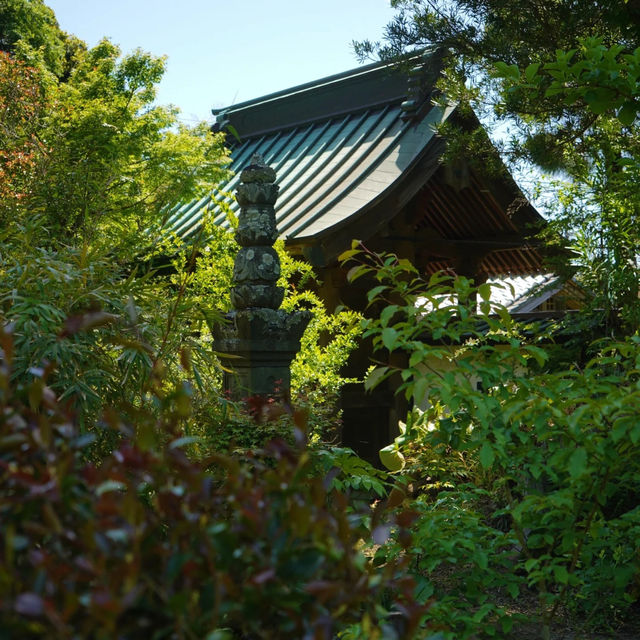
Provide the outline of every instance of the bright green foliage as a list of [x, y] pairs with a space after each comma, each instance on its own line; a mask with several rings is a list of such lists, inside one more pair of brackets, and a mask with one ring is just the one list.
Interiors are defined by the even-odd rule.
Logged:
[[[292, 393], [296, 404], [304, 404], [311, 408], [310, 419], [313, 431], [319, 439], [333, 440], [340, 426], [337, 405], [340, 387], [351, 380], [340, 375], [340, 371], [355, 347], [361, 331], [359, 314], [349, 310], [339, 310], [334, 313], [328, 313], [321, 299], [313, 292], [316, 277], [310, 265], [293, 257], [286, 251], [283, 241], [279, 240], [275, 244], [281, 263], [281, 275], [278, 285], [284, 287], [286, 294], [281, 308], [288, 311], [307, 308], [312, 314], [312, 318], [301, 340], [301, 349], [292, 364]], [[204, 315], [215, 321], [220, 321], [219, 313], [230, 310], [229, 292], [232, 286], [232, 277], [234, 258], [239, 248], [230, 231], [205, 223], [205, 232], [208, 237], [205, 248], [198, 257], [190, 289]], [[239, 443], [240, 438], [234, 437], [235, 441]]]
[[56, 75], [61, 76], [65, 70], [65, 57], [68, 52], [68, 47], [73, 45], [73, 38], [61, 31], [52, 10], [46, 6], [43, 0], [1, 0], [0, 5], [0, 51], [16, 53], [23, 59], [32, 64], [41, 61], [47, 69]]
[[32, 216], [34, 212], [42, 215], [44, 224], [58, 237], [80, 237], [85, 241], [110, 247], [126, 241], [139, 247], [140, 237], [151, 224], [158, 220], [165, 205], [198, 195], [225, 176], [220, 167], [226, 160], [221, 137], [212, 135], [204, 124], [191, 130], [177, 125], [175, 109], [151, 106], [155, 93], [154, 86], [163, 75], [164, 61], [139, 51], [120, 59], [120, 50], [106, 40], [79, 57], [67, 83], [58, 84], [52, 93], [50, 113], [39, 135], [48, 152], [40, 162], [41, 171], [28, 202]]
[[[176, 108], [153, 106], [156, 85], [164, 71], [164, 60], [138, 50], [122, 57], [120, 50], [106, 39], [88, 51], [82, 43], [67, 47], [64, 76], [53, 62], [23, 55], [25, 46], [44, 54], [46, 48], [34, 34], [46, 39], [57, 30], [52, 12], [39, 1], [12, 0], [2, 5], [5, 51], [0, 68], [0, 107], [3, 111], [2, 137], [4, 157], [3, 178], [20, 197], [15, 199], [10, 210], [1, 210], [3, 225], [23, 225], [37, 218], [42, 226], [41, 243], [85, 243], [111, 251], [117, 248], [129, 253], [134, 246], [138, 251], [146, 231], [161, 219], [165, 206], [198, 197], [227, 175], [221, 168], [228, 160], [221, 136], [213, 135], [204, 123], [189, 129], [178, 124]], [[28, 172], [15, 160], [19, 153], [28, 157]], [[70, 43], [68, 36], [58, 34], [59, 41]], [[18, 61], [27, 58], [30, 68]]]
[[315, 277], [309, 265], [299, 260], [293, 259], [282, 250], [280, 254], [283, 267], [283, 277], [289, 278], [289, 284], [282, 308], [287, 310], [306, 309], [311, 312], [312, 318], [301, 340], [301, 348], [291, 365], [292, 393], [297, 402], [309, 406], [311, 430], [317, 440], [333, 443], [339, 439], [340, 427], [340, 418], [338, 406], [342, 385], [355, 380], [341, 376], [341, 370], [346, 363], [350, 354], [356, 347], [362, 332], [359, 313], [345, 309], [328, 312], [323, 302], [313, 291]]
[[321, 446], [314, 449], [314, 462], [318, 464], [323, 474], [332, 475], [331, 486], [339, 491], [346, 491], [359, 492], [367, 499], [372, 494], [379, 498], [385, 498], [391, 485], [388, 474], [374, 467], [370, 463], [357, 456], [351, 449], [333, 446], [327, 449]]
[[0, 272], [3, 284], [0, 296], [0, 309], [5, 322], [12, 323], [14, 334], [14, 378], [24, 382], [31, 378], [31, 370], [54, 362], [57, 366], [49, 381], [52, 388], [74, 407], [79, 423], [85, 428], [93, 428], [105, 404], [115, 408], [121, 403], [147, 404], [148, 400], [143, 390], [154, 368], [162, 366], [165, 378], [175, 383], [185, 376], [179, 364], [186, 358], [191, 362], [190, 373], [197, 401], [217, 402], [220, 388], [216, 362], [210, 345], [198, 336], [204, 321], [188, 288], [190, 277], [187, 264], [176, 264], [177, 271], [172, 277], [161, 277], [151, 272], [139, 274], [89, 249], [32, 247], [30, 229], [25, 227], [22, 236], [8, 237], [0, 255]]
[[[605, 318], [613, 332], [622, 324], [627, 330], [639, 327], [640, 313], [637, 293], [640, 286], [640, 273], [637, 268], [638, 214], [640, 207], [636, 185], [640, 177], [640, 132], [637, 115], [640, 110], [640, 46], [629, 54], [623, 44], [605, 45], [602, 38], [587, 38], [578, 41], [576, 47], [568, 51], [557, 50], [551, 62], [527, 66], [522, 75], [516, 66], [497, 65], [498, 75], [502, 78], [507, 99], [517, 103], [543, 96], [573, 109], [580, 106], [588, 122], [574, 146], [563, 145], [561, 132], [564, 122], [556, 116], [531, 120], [525, 148], [544, 167], [546, 161], [551, 169], [560, 167], [571, 179], [555, 183], [559, 196], [559, 207], [549, 230], [550, 234], [560, 231], [570, 235], [575, 254], [574, 265], [578, 266], [583, 283], [594, 292], [593, 307], [605, 310]], [[549, 144], [553, 145], [554, 152], [549, 154]]]
[[194, 294], [198, 296], [204, 309], [210, 314], [215, 310], [224, 313], [230, 310], [230, 292], [232, 285], [232, 276], [235, 257], [240, 248], [230, 231], [207, 221], [204, 226], [204, 232], [207, 238], [206, 243], [196, 260], [196, 266], [192, 288]]
[[[5, 637], [94, 640], [175, 637], [194, 638], [254, 638], [258, 640], [297, 640], [305, 637], [329, 640], [348, 625], [358, 623], [372, 640], [419, 639], [417, 628], [425, 608], [412, 600], [412, 581], [403, 576], [404, 559], [375, 569], [357, 547], [363, 520], [349, 509], [345, 494], [329, 488], [324, 477], [317, 474], [304, 447], [304, 416], [295, 413], [298, 446], [292, 447], [279, 440], [244, 461], [216, 455], [195, 463], [183, 451], [194, 439], [182, 436], [178, 425], [190, 409], [188, 386], [172, 386], [157, 369], [147, 389], [158, 409], [152, 413], [132, 406], [124, 419], [107, 411], [104, 428], [124, 436], [112, 453], [91, 464], [84, 455], [93, 436], [82, 436], [47, 384], [47, 372], [35, 371], [31, 384], [14, 386], [10, 380], [13, 348], [11, 336], [0, 329], [0, 530], [4, 548], [0, 558], [0, 633]], [[396, 606], [405, 630], [397, 634], [389, 622], [390, 609]]]
[[[126, 280], [106, 262], [76, 251], [54, 252], [44, 249], [5, 254], [0, 268], [3, 285], [0, 303], [5, 321], [13, 324], [15, 337], [14, 375], [22, 380], [30, 377], [29, 370], [48, 362], [55, 362], [59, 369], [52, 386], [64, 398], [72, 398], [84, 421], [89, 416], [95, 416], [105, 400], [112, 402], [122, 394], [124, 381], [129, 389], [140, 376], [141, 359], [148, 370], [151, 356], [142, 350], [129, 351], [124, 345], [140, 331], [127, 326], [127, 300], [138, 296], [144, 290], [142, 281]], [[67, 331], [64, 327], [73, 324], [75, 317], [88, 312], [94, 313], [93, 330], [77, 335], [76, 330]]]
[[640, 47], [629, 53], [625, 53], [626, 47], [622, 44], [606, 46], [602, 38], [591, 38], [578, 39], [576, 48], [566, 51], [558, 49], [555, 53], [555, 59], [544, 64], [532, 63], [521, 73], [516, 65], [496, 64], [497, 75], [512, 82], [511, 92], [544, 89], [544, 96], [548, 98], [559, 96], [568, 103], [577, 105], [583, 102], [593, 114], [598, 115], [613, 111], [624, 126], [632, 125], [640, 108], [637, 100], [640, 96]]
[[[214, 398], [216, 365], [209, 345], [197, 339], [198, 324], [204, 324], [189, 288], [198, 249], [197, 245], [177, 266], [173, 276], [151, 277], [149, 260], [156, 259], [160, 248], [154, 230], [161, 222], [167, 205], [201, 195], [227, 174], [222, 166], [228, 161], [221, 137], [212, 135], [204, 124], [192, 129], [177, 126], [176, 109], [153, 106], [154, 87], [164, 71], [164, 61], [139, 51], [121, 58], [118, 48], [105, 40], [89, 51], [83, 46], [72, 47], [62, 79], [58, 79], [37, 56], [30, 61], [38, 67], [28, 67], [17, 59], [24, 40], [10, 41], [10, 54], [0, 56], [0, 109], [2, 113], [0, 168], [0, 218], [2, 225], [0, 312], [5, 321], [14, 323], [16, 335], [14, 376], [25, 381], [30, 369], [52, 360], [60, 364], [50, 383], [73, 404], [82, 425], [93, 425], [103, 403], [114, 405], [119, 401], [146, 403], [142, 389], [153, 368], [162, 362], [169, 378], [180, 379], [179, 354], [189, 352], [198, 393]], [[92, 312], [92, 330], [79, 334], [73, 318]], [[36, 11], [41, 3], [23, 3], [25, 11]], [[32, 17], [27, 21], [35, 30], [39, 22]], [[14, 1], [6, 11], [19, 11]]]
[[[504, 309], [489, 302], [488, 286], [472, 287], [468, 281], [435, 276], [427, 283], [421, 280], [413, 267], [390, 256], [375, 258], [367, 254], [368, 263], [352, 268], [352, 279], [371, 273], [381, 284], [371, 292], [371, 301], [394, 300], [377, 319], [365, 320], [366, 331], [378, 349], [405, 353], [409, 364], [406, 368], [378, 367], [369, 374], [369, 387], [394, 374], [401, 380], [400, 390], [415, 403], [404, 433], [387, 452], [420, 493], [412, 508], [416, 509], [414, 557], [424, 597], [437, 596], [430, 615], [449, 624], [454, 638], [500, 635], [514, 623], [495, 602], [517, 597], [523, 589], [536, 589], [540, 602], [539, 613], [544, 637], [557, 610], [571, 601], [579, 616], [609, 624], [636, 599], [640, 568], [636, 537], [640, 523], [640, 512], [635, 497], [640, 487], [640, 340], [636, 335], [620, 342], [603, 341], [591, 347], [591, 358], [584, 365], [555, 370], [548, 368], [549, 354], [545, 345], [553, 336], [533, 327], [519, 327]], [[402, 551], [391, 543], [377, 552], [381, 558], [393, 557]]]
[[339, 398], [339, 392], [343, 384], [354, 381], [339, 375], [350, 354], [356, 347], [361, 332], [360, 323], [360, 314], [343, 308], [330, 314], [313, 290], [317, 279], [310, 265], [289, 255], [284, 248], [284, 244], [281, 239], [275, 244], [280, 256], [282, 272], [280, 285], [286, 287], [286, 293], [282, 308], [288, 311], [306, 309], [311, 312], [312, 318], [301, 340], [301, 350], [292, 364], [292, 390], [297, 397], [314, 408], [311, 419], [318, 427], [316, 435], [331, 439], [333, 432], [337, 427], [335, 421], [337, 417], [336, 404]]

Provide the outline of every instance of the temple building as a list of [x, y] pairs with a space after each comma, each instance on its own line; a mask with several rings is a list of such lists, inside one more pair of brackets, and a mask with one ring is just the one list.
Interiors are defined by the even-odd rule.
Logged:
[[[280, 190], [275, 209], [276, 225], [290, 253], [310, 261], [322, 283], [318, 291], [330, 311], [340, 304], [363, 310], [366, 303], [366, 282], [349, 284], [337, 257], [357, 238], [373, 251], [391, 251], [415, 264], [426, 275], [442, 269], [472, 278], [478, 283], [491, 279], [509, 277], [521, 287], [528, 277], [533, 282], [546, 277], [536, 233], [544, 222], [505, 169], [488, 175], [463, 158], [445, 162], [445, 141], [438, 131], [443, 122], [469, 129], [478, 127], [475, 117], [461, 114], [455, 105], [438, 106], [434, 86], [441, 66], [436, 55], [414, 60], [413, 67], [399, 70], [386, 63], [375, 63], [218, 110], [215, 130], [225, 131], [232, 150], [233, 179], [219, 189], [231, 195], [236, 189], [241, 171], [257, 152], [275, 172]], [[403, 409], [389, 387], [367, 395], [360, 386], [352, 386], [343, 392], [344, 444], [368, 455], [390, 442]], [[239, 208], [232, 196], [219, 194], [173, 209], [167, 225], [186, 240], [197, 232], [205, 210], [222, 226], [229, 225], [220, 200], [237, 213]], [[370, 359], [365, 345], [354, 357], [348, 373], [362, 375]]]

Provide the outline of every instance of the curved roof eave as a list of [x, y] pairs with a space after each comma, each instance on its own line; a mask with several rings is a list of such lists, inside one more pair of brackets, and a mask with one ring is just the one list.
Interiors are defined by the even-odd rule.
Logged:
[[337, 259], [338, 255], [348, 247], [354, 238], [365, 242], [386, 225], [418, 192], [434, 174], [440, 165], [445, 143], [443, 139], [433, 136], [405, 170], [379, 194], [351, 214], [332, 225], [314, 233], [301, 236], [285, 236], [285, 243], [291, 248], [297, 248], [297, 252], [302, 253], [316, 267], [326, 266]]

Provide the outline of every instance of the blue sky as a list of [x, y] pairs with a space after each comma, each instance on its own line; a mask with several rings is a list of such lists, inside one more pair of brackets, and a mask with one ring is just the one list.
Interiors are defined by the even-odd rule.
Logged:
[[351, 48], [351, 40], [379, 39], [393, 14], [388, 0], [234, 0], [108, 0], [44, 0], [54, 11], [62, 29], [78, 36], [92, 46], [106, 35], [126, 52], [139, 47], [154, 54], [168, 56], [167, 71], [158, 91], [158, 103], [173, 103], [179, 107], [186, 122], [210, 118], [210, 108], [226, 106], [356, 67], [358, 63]]

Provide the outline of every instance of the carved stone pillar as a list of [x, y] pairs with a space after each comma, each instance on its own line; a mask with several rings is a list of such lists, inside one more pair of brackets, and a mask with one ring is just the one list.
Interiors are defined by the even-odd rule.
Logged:
[[276, 286], [280, 273], [280, 260], [273, 246], [278, 234], [275, 221], [274, 205], [280, 188], [275, 184], [276, 172], [266, 165], [260, 156], [255, 155], [248, 166], [242, 171], [236, 196], [241, 209], [235, 238], [241, 247], [235, 259], [231, 295], [233, 310], [226, 317], [226, 323], [218, 326], [214, 334], [214, 347], [219, 353], [224, 366], [233, 372], [224, 375], [224, 386], [234, 400], [238, 400], [256, 395], [288, 397], [290, 389], [290, 364], [300, 348], [300, 339], [311, 317], [308, 311], [287, 312], [279, 309], [284, 296], [284, 288]]

